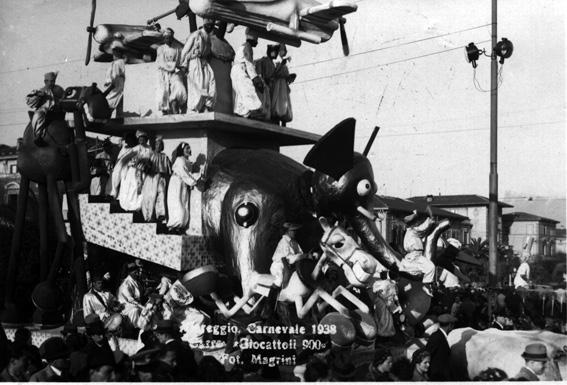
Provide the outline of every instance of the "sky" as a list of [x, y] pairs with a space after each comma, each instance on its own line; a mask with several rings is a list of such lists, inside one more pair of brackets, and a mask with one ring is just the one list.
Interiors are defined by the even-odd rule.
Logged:
[[[476, 194], [488, 196], [490, 99], [490, 57], [482, 56], [475, 71], [465, 59], [464, 46], [471, 42], [490, 53], [491, 26], [491, 0], [363, 0], [357, 2], [358, 11], [347, 16], [346, 30], [349, 37], [351, 56], [343, 57], [338, 32], [329, 42], [319, 45], [305, 43], [299, 48], [289, 47], [291, 71], [298, 75], [291, 87], [294, 119], [290, 127], [323, 134], [344, 118], [357, 118], [355, 150], [362, 151], [374, 126], [381, 128], [369, 156], [373, 166], [379, 194], [403, 197], [432, 194]], [[505, 37], [514, 43], [514, 54], [500, 67], [498, 156], [499, 196], [517, 199], [530, 196], [564, 198], [566, 190], [565, 85], [565, 20], [567, 3], [563, 0], [499, 0], [498, 5], [498, 39]], [[107, 64], [95, 63], [84, 67], [87, 34], [85, 30], [90, 14], [91, 0], [3, 0], [0, 4], [0, 143], [13, 144], [22, 133], [28, 116], [23, 97], [31, 90], [41, 86], [44, 71], [60, 70], [58, 82], [63, 86], [102, 83]], [[98, 0], [95, 23], [144, 24], [145, 20], [176, 6], [176, 0]], [[169, 16], [160, 24], [174, 28], [181, 41], [188, 35], [187, 21]], [[310, 147], [300, 146], [281, 151], [301, 162]], [[243, 29], [239, 27], [226, 38], [235, 47], [243, 42]], [[254, 52], [257, 59], [265, 54], [265, 42], [261, 42]]]

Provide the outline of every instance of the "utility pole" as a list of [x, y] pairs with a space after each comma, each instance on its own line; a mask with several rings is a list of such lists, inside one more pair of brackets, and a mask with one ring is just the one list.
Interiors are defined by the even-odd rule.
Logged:
[[[498, 212], [498, 184], [497, 161], [498, 127], [498, 86], [497, 81], [498, 67], [497, 56], [495, 52], [495, 48], [497, 44], [497, 0], [492, 0], [492, 31], [491, 74], [491, 100], [490, 143], [490, 164], [489, 187], [488, 229], [489, 257], [489, 288], [493, 288], [496, 283], [497, 256]], [[489, 300], [489, 306], [488, 311], [490, 317], [492, 313]]]

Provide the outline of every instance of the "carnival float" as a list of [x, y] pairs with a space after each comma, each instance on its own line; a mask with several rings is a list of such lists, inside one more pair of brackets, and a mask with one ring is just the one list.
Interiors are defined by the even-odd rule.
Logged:
[[[84, 326], [83, 300], [94, 278], [94, 265], [110, 252], [125, 256], [125, 262], [160, 267], [145, 281], [156, 285], [154, 292], [146, 296], [138, 315], [139, 323], [129, 325], [123, 307], [117, 306], [103, 322], [118, 337], [125, 337], [122, 327], [137, 330], [150, 329], [160, 318], [178, 321], [188, 343], [212, 352], [224, 351], [241, 335], [259, 335], [274, 342], [289, 330], [302, 340], [311, 336], [309, 348], [317, 351], [327, 344], [373, 344], [383, 311], [389, 311], [398, 326], [419, 324], [432, 302], [426, 278], [428, 266], [436, 264], [451, 270], [456, 248], [438, 241], [442, 233], [451, 227], [448, 221], [435, 222], [430, 215], [416, 214], [407, 220], [419, 242], [414, 258], [423, 259], [423, 269], [405, 264], [404, 256], [387, 244], [377, 227], [374, 196], [377, 190], [372, 167], [367, 157], [378, 129], [360, 153], [354, 145], [356, 120], [348, 117], [320, 137], [312, 133], [233, 114], [230, 46], [223, 37], [237, 25], [244, 26], [257, 37], [297, 47], [303, 42], [317, 44], [326, 42], [339, 29], [345, 55], [349, 55], [344, 16], [358, 9], [354, 1], [181, 0], [176, 8], [148, 20], [148, 25], [94, 24], [96, 4], [93, 0], [85, 65], [90, 62], [93, 39], [99, 45], [93, 61], [110, 63], [117, 47], [129, 67], [154, 63], [165, 37], [156, 21], [171, 14], [189, 21], [191, 33], [197, 31], [197, 17], [214, 21], [210, 61], [216, 82], [216, 104], [214, 110], [190, 114], [165, 114], [161, 116], [113, 116], [106, 97], [113, 87], [103, 90], [94, 85], [67, 88], [58, 108], [48, 113], [45, 142], [38, 145], [31, 122], [18, 146], [18, 168], [22, 180], [11, 248], [3, 322], [16, 324], [22, 321], [15, 287], [29, 185], [36, 182], [39, 192], [40, 281], [32, 292], [35, 324], [48, 328], [68, 323]], [[86, 142], [87, 132], [118, 137], [137, 132], [152, 138], [159, 137], [167, 151], [185, 144], [198, 156], [191, 171], [199, 175], [187, 196], [188, 214], [186, 226], [181, 232], [170, 232], [158, 219], [119, 207], [114, 200], [100, 199], [87, 192], [92, 175]], [[285, 230], [296, 230], [301, 252], [286, 261], [272, 259]], [[313, 145], [302, 164], [278, 152], [282, 146]], [[58, 185], [64, 185], [68, 211], [64, 221]], [[115, 171], [119, 166], [126, 170], [132, 157], [116, 161]], [[56, 230], [55, 247], [48, 246], [50, 230]], [[389, 307], [376, 307], [376, 296], [387, 302]], [[137, 343], [121, 338], [123, 350]], [[171, 46], [181, 49], [184, 45], [173, 38]], [[96, 248], [98, 259], [89, 254]]]

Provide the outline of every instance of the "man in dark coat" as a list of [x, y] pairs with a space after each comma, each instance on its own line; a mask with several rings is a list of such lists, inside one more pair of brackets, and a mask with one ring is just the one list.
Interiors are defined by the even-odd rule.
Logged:
[[181, 340], [179, 330], [176, 324], [170, 320], [161, 320], [156, 323], [156, 326], [153, 331], [155, 335], [161, 344], [165, 345], [166, 350], [174, 350], [177, 365], [173, 373], [175, 381], [191, 381], [195, 380], [197, 373], [197, 366], [193, 351], [187, 343]]
[[546, 346], [540, 343], [536, 343], [527, 345], [523, 354], [522, 355], [525, 361], [525, 366], [521, 368], [520, 372], [514, 377], [515, 380], [522, 381], [539, 381], [538, 376], [544, 373], [548, 360]]
[[30, 378], [29, 382], [65, 382], [67, 379], [67, 373], [69, 366], [69, 350], [61, 337], [51, 337], [42, 343], [39, 349], [42, 358], [48, 363], [46, 367], [33, 374]]
[[443, 314], [438, 317], [438, 321], [440, 326], [438, 330], [430, 336], [425, 349], [431, 353], [431, 360], [429, 373], [431, 381], [448, 381], [452, 380], [452, 376], [450, 368], [450, 354], [451, 352], [447, 337], [457, 319], [453, 316], [449, 314]]

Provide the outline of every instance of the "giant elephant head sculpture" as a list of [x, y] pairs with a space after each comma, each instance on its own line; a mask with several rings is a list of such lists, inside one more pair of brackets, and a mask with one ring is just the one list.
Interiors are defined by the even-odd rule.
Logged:
[[312, 170], [279, 153], [273, 151], [253, 149], [225, 149], [214, 157], [209, 167], [208, 179], [203, 195], [204, 200], [203, 217], [205, 233], [211, 241], [211, 245], [218, 250], [220, 264], [224, 264], [227, 273], [237, 278], [244, 291], [249, 290], [250, 277], [255, 273], [268, 273], [274, 251], [282, 234], [281, 227], [285, 221], [305, 224], [302, 234], [316, 241], [321, 236], [316, 217], [327, 216], [343, 222], [354, 230], [364, 246], [385, 268], [397, 270], [399, 257], [387, 244], [375, 226], [371, 205], [376, 186], [371, 165], [366, 156], [353, 152], [355, 120], [351, 118], [340, 123], [319, 140], [304, 161]]

